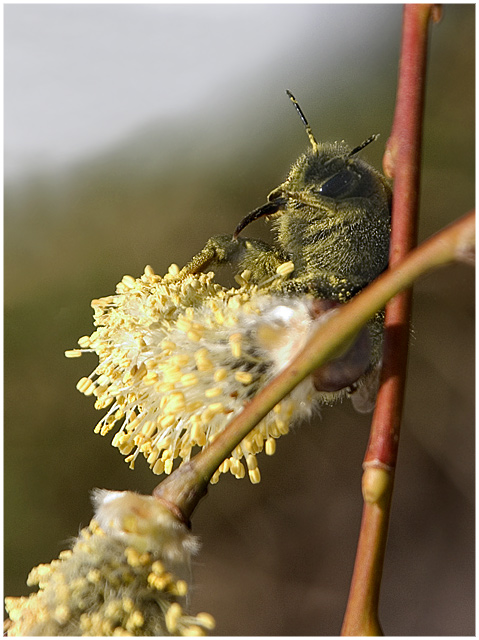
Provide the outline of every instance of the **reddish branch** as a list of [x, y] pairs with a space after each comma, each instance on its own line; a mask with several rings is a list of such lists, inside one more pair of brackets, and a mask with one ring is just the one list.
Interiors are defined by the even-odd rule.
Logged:
[[[410, 288], [393, 298], [386, 307], [384, 348], [382, 377], [364, 463], [363, 494], [372, 472], [368, 475], [368, 469], [377, 469], [388, 475], [377, 475], [383, 482], [374, 499], [365, 501], [353, 577], [341, 635], [376, 635], [382, 633], [378, 616], [379, 595], [388, 527], [395, 466], [397, 457], [406, 375], [412, 292]], [[420, 178], [422, 126], [425, 86], [428, 28], [430, 19], [440, 17], [435, 5], [405, 5], [396, 108], [391, 136], [388, 142], [384, 159], [384, 168], [387, 175], [394, 178], [390, 264], [391, 269], [402, 261], [416, 244]]]

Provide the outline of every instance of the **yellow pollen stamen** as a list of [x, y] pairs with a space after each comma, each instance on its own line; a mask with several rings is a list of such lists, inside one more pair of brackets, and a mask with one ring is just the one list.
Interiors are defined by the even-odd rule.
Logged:
[[147, 462], [151, 468], [154, 465], [159, 456], [159, 451], [155, 450], [154, 450], [148, 455], [147, 460]]
[[165, 413], [175, 414], [179, 412], [185, 408], [185, 395], [181, 392], [174, 392], [166, 397], [166, 401], [164, 409]]
[[177, 329], [185, 333], [192, 330], [192, 322], [183, 316], [180, 316], [177, 321], [176, 324]]
[[184, 375], [183, 375], [180, 380], [180, 381], [183, 386], [192, 386], [198, 384], [198, 377], [193, 373], [189, 373]]
[[185, 411], [189, 413], [194, 413], [201, 409], [204, 403], [200, 400], [197, 400], [187, 404], [185, 408]]
[[132, 289], [136, 284], [136, 279], [129, 275], [125, 275], [122, 279], [121, 283], [125, 285], [128, 289]]
[[214, 415], [225, 412], [225, 408], [224, 404], [220, 402], [216, 402], [209, 405], [209, 409]]
[[249, 477], [252, 484], [258, 484], [261, 480], [260, 470], [257, 468], [249, 471]]
[[134, 611], [128, 619], [126, 623], [126, 631], [134, 632], [138, 628], [142, 627], [144, 623], [144, 618], [140, 611]]
[[212, 370], [214, 365], [212, 361], [209, 356], [207, 349], [203, 348], [196, 352], [195, 355], [196, 366], [200, 372], [206, 372]]
[[158, 575], [162, 574], [166, 571], [164, 566], [162, 562], [160, 560], [156, 560], [152, 565], [152, 571]]
[[83, 352], [79, 349], [74, 349], [70, 350], [66, 350], [65, 353], [65, 357], [70, 358], [74, 358], [81, 357], [82, 353]]
[[164, 472], [164, 462], [161, 460], [157, 460], [152, 469], [154, 474], [159, 475]]
[[226, 380], [228, 376], [228, 372], [225, 368], [221, 368], [216, 370], [214, 374], [214, 378], [215, 382], [220, 382]]
[[165, 351], [174, 351], [176, 348], [176, 344], [170, 340], [168, 339], [163, 339], [160, 344], [161, 348]]
[[186, 353], [181, 353], [176, 355], [169, 360], [172, 364], [173, 365], [178, 367], [182, 367], [186, 366], [190, 362], [190, 358], [188, 354]]
[[274, 439], [269, 437], [266, 441], [265, 446], [265, 454], [269, 456], [274, 455], [276, 448], [276, 443]]
[[177, 418], [173, 415], [165, 415], [160, 421], [160, 425], [163, 430], [172, 426], [176, 423]]
[[221, 473], [225, 473], [229, 471], [230, 467], [230, 461], [229, 459], [225, 459], [221, 465], [220, 464], [219, 470]]
[[235, 358], [241, 357], [242, 350], [241, 345], [242, 339], [242, 335], [239, 333], [235, 333], [230, 336], [229, 341], [232, 354]]
[[295, 267], [293, 262], [289, 261], [282, 264], [277, 267], [276, 272], [276, 273], [282, 277], [284, 277], [292, 273], [293, 272]]
[[205, 443], [206, 445], [206, 436], [200, 424], [196, 423], [198, 424], [194, 424], [191, 430], [191, 438], [193, 442], [195, 442], [200, 446], [204, 446]]
[[250, 384], [253, 380], [253, 376], [250, 372], [239, 371], [235, 373], [235, 379], [239, 382], [246, 385]]
[[77, 389], [82, 393], [87, 396], [92, 395], [95, 388], [95, 383], [92, 382], [89, 378], [85, 377], [84, 377], [79, 380], [79, 381], [76, 386]]
[[183, 612], [180, 603], [172, 603], [165, 615], [165, 623], [168, 630], [170, 634], [176, 634], [177, 629], [177, 625], [181, 617]]
[[204, 394], [206, 398], [213, 398], [218, 396], [222, 394], [223, 392], [221, 388], [222, 387], [214, 387], [205, 390]]
[[129, 468], [133, 470], [135, 467], [135, 463], [137, 455], [136, 451], [135, 454], [130, 455], [125, 458], [125, 462], [129, 465]]
[[154, 384], [159, 380], [157, 372], [153, 371], [148, 371], [148, 373], [144, 376], [143, 377], [142, 382], [147, 385]]
[[213, 630], [215, 628], [216, 624], [214, 619], [213, 616], [205, 612], [201, 612], [196, 615], [196, 617], [205, 628], [209, 630]]

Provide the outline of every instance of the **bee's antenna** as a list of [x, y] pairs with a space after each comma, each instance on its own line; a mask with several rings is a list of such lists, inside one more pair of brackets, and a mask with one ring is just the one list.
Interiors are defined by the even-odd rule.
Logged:
[[311, 144], [313, 148], [313, 152], [317, 153], [319, 146], [315, 138], [311, 128], [299, 104], [293, 94], [288, 90], [285, 91], [293, 103], [302, 121]]
[[348, 155], [348, 157], [351, 157], [356, 154], [378, 138], [380, 134], [374, 134], [371, 136], [359, 145], [352, 150]]

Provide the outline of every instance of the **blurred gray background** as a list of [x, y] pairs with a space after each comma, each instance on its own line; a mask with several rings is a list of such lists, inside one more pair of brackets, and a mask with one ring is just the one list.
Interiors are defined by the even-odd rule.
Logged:
[[[92, 515], [89, 493], [93, 487], [151, 492], [159, 480], [141, 459], [133, 472], [107, 438], [92, 434], [101, 413], [74, 388], [77, 380], [95, 367], [94, 355], [68, 361], [62, 354], [92, 329], [91, 299], [111, 294], [124, 274], [139, 276], [147, 263], [163, 274], [172, 261], [182, 266], [211, 235], [230, 232], [245, 214], [265, 201], [266, 194], [285, 178], [289, 166], [307, 146], [306, 134], [284, 91], [295, 92], [319, 140], [345, 140], [353, 147], [376, 131], [382, 136], [362, 154], [379, 168], [393, 117], [402, 16], [401, 5], [40, 5], [5, 5], [5, 592], [10, 595], [28, 594], [25, 579], [32, 566], [54, 559]], [[361, 513], [361, 465], [368, 437], [369, 416], [358, 416], [347, 403], [329, 409], [280, 440], [274, 457], [260, 457], [261, 485], [224, 476], [194, 513], [193, 530], [204, 542], [194, 570], [193, 611], [206, 610], [215, 615], [218, 635], [338, 635], [351, 577]], [[382, 593], [381, 618], [387, 635], [474, 635], [474, 271], [457, 265], [420, 281], [416, 287], [407, 395]], [[420, 235], [421, 240], [467, 211], [474, 203], [474, 5], [445, 5], [443, 20], [432, 31], [425, 120]], [[249, 234], [268, 238], [267, 224], [258, 221]]]

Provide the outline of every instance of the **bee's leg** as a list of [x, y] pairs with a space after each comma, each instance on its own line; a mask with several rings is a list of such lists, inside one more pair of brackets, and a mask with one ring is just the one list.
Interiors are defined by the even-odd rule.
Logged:
[[237, 264], [240, 270], [249, 270], [252, 275], [252, 281], [257, 282], [264, 278], [274, 274], [277, 267], [284, 261], [274, 248], [263, 241], [239, 237], [235, 239], [230, 235], [221, 235], [210, 238], [203, 249], [197, 254], [183, 267], [178, 275], [178, 279], [203, 271], [207, 268], [229, 263]]
[[269, 281], [278, 277], [277, 269], [286, 262], [289, 262], [287, 257], [283, 255], [276, 249], [270, 245], [260, 240], [254, 239], [240, 239], [243, 243], [244, 248], [242, 253], [239, 257], [239, 262], [240, 272], [245, 270], [249, 272], [249, 281], [261, 286]]
[[204, 248], [198, 253], [183, 267], [179, 273], [178, 278], [182, 279], [188, 275], [197, 273], [202, 271], [207, 267], [234, 261], [236, 255], [240, 249], [240, 243], [233, 239], [231, 235], [220, 235], [212, 237], [208, 240]]

